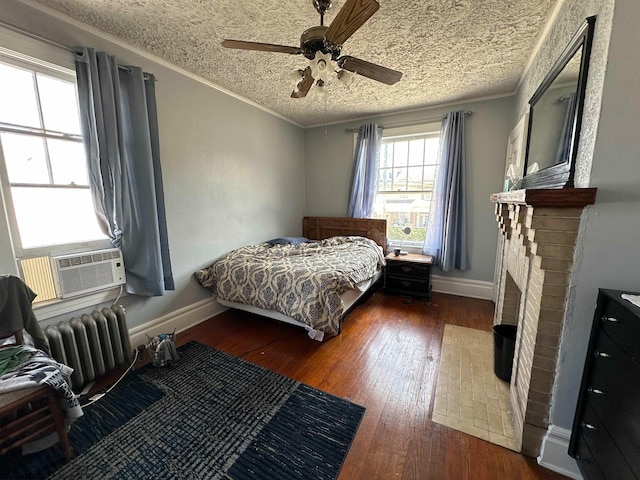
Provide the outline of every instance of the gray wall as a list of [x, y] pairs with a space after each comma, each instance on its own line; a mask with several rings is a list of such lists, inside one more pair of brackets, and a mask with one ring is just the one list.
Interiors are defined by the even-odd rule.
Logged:
[[[276, 236], [300, 234], [304, 204], [304, 138], [302, 129], [178, 72], [97, 36], [31, 9], [13, 0], [2, 0], [0, 19], [66, 45], [82, 45], [94, 47], [116, 55], [121, 63], [139, 65], [157, 77], [156, 89], [159, 121], [161, 158], [163, 173], [169, 239], [176, 289], [165, 296], [146, 299], [130, 295], [123, 299], [130, 328], [158, 318], [207, 298], [210, 294], [196, 282], [192, 275], [195, 270], [208, 265], [216, 258], [236, 247], [265, 240]], [[13, 259], [3, 215], [0, 221], [0, 272], [13, 272]]]
[[399, 123], [426, 120], [437, 121], [449, 111], [461, 109], [474, 111], [472, 115], [465, 119], [467, 171], [467, 194], [469, 251], [471, 268], [465, 272], [453, 271], [443, 275], [482, 281], [493, 281], [497, 236], [494, 213], [494, 206], [489, 200], [489, 195], [502, 190], [506, 155], [507, 138], [512, 128], [510, 120], [513, 109], [513, 96], [496, 99], [390, 115], [365, 119], [359, 121], [314, 128], [305, 130], [306, 215], [344, 216], [347, 210], [350, 180], [353, 162], [354, 135], [345, 133], [345, 128], [355, 128], [367, 122], [376, 121], [382, 125], [393, 125]]
[[640, 160], [640, 138], [637, 134], [637, 127], [640, 123], [640, 103], [638, 99], [640, 71], [640, 52], [637, 47], [637, 26], [640, 22], [640, 4], [631, 0], [622, 0], [614, 1], [582, 0], [566, 0], [557, 19], [518, 96], [519, 114], [536, 85], [544, 76], [546, 67], [550, 66], [586, 16], [597, 14], [597, 19], [577, 167], [577, 185], [598, 187], [596, 204], [585, 211], [577, 246], [559, 359], [551, 413], [551, 423], [564, 428], [571, 428], [595, 306], [598, 287], [640, 292]]

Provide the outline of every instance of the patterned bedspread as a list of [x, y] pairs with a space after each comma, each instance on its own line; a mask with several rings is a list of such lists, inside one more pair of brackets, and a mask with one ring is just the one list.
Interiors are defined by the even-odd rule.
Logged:
[[358, 283], [368, 280], [385, 261], [381, 250], [375, 242], [363, 237], [334, 237], [322, 241], [292, 245], [276, 245], [260, 244], [240, 248], [229, 253], [208, 268], [197, 271], [195, 275], [202, 286], [209, 288], [221, 299], [255, 306], [263, 309], [274, 310], [295, 319], [317, 330], [332, 334], [338, 334], [340, 318], [343, 312], [343, 305], [340, 296], [345, 290], [356, 288]]

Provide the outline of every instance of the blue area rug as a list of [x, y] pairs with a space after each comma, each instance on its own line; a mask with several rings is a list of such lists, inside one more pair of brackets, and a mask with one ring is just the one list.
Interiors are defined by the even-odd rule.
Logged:
[[364, 408], [243, 360], [192, 341], [180, 348], [181, 360], [172, 367], [162, 368], [146, 367], [131, 374], [109, 394], [85, 410], [85, 415], [72, 425], [70, 439], [75, 455], [73, 460], [65, 464], [58, 446], [36, 454], [26, 456], [6, 455], [0, 458], [1, 478], [118, 479], [174, 478], [179, 479], [336, 479], [364, 413]]

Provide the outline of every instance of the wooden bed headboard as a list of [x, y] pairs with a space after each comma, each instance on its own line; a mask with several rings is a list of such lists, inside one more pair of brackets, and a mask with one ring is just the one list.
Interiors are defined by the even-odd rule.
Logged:
[[315, 240], [320, 240], [336, 236], [360, 236], [372, 239], [386, 251], [387, 246], [386, 229], [386, 219], [380, 219], [356, 218], [344, 217], [304, 217], [303, 222], [303, 236]]

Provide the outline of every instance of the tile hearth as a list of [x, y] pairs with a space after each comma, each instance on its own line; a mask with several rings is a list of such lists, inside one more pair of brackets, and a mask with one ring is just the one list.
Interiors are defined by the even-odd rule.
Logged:
[[441, 357], [432, 418], [435, 422], [515, 451], [519, 450], [516, 441], [511, 413], [509, 384], [495, 376], [493, 369], [493, 340], [492, 333], [453, 325], [445, 325]]

